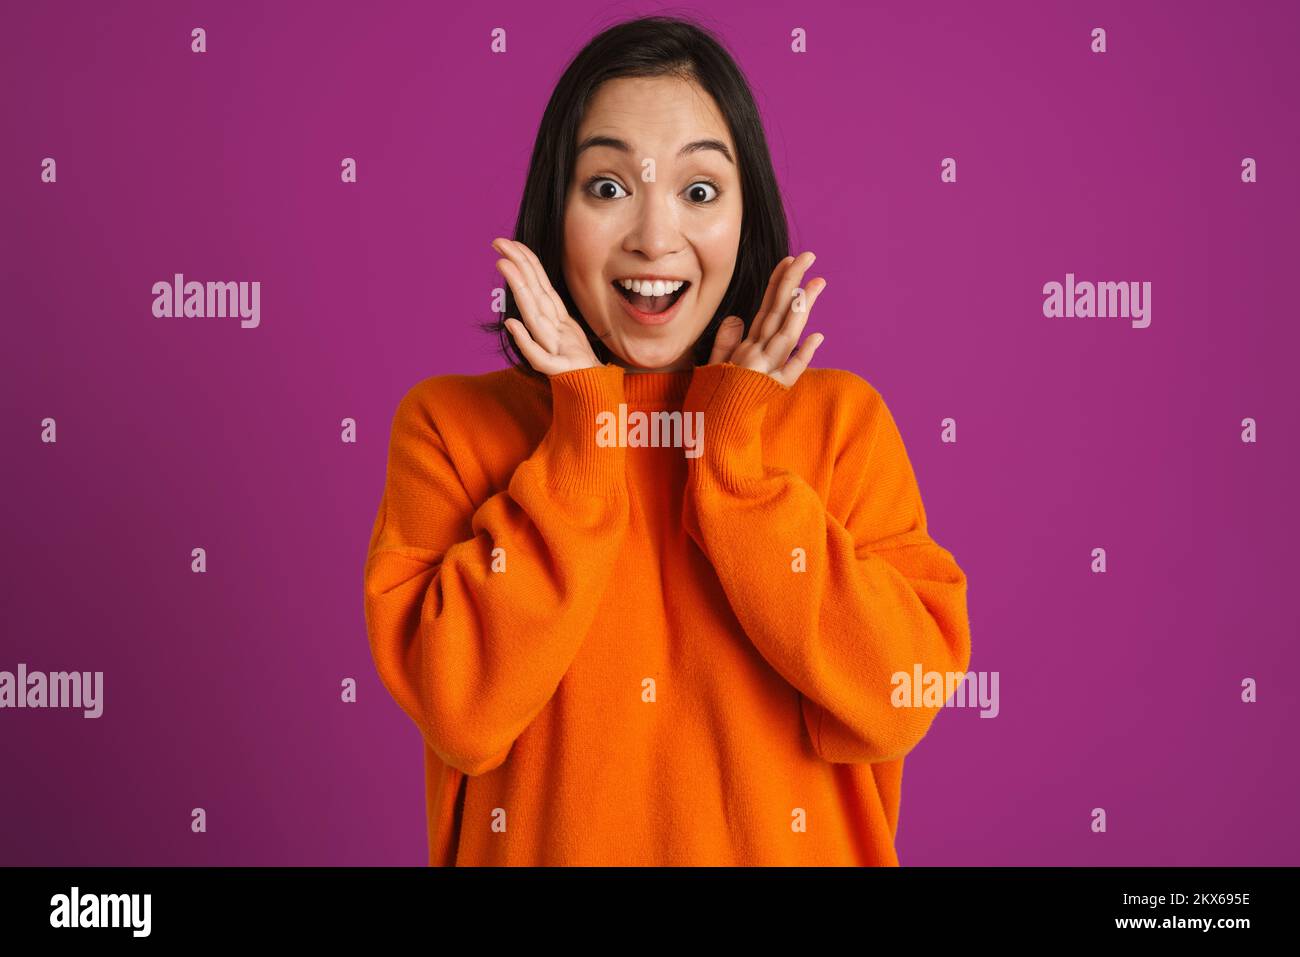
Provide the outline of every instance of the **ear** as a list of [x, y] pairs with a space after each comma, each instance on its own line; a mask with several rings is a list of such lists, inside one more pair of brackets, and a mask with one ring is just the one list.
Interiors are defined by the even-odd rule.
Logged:
[[716, 331], [713, 347], [708, 363], [710, 365], [727, 361], [735, 347], [740, 341], [743, 335], [744, 321], [738, 316], [727, 316]]

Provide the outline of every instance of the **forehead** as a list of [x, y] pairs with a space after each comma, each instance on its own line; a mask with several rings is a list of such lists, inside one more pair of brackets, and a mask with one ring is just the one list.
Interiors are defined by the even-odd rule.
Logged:
[[637, 151], [674, 150], [686, 141], [705, 137], [721, 140], [734, 152], [734, 147], [725, 120], [712, 97], [696, 83], [677, 77], [624, 77], [606, 82], [596, 91], [578, 128], [578, 142], [592, 135], [612, 136], [624, 141]]

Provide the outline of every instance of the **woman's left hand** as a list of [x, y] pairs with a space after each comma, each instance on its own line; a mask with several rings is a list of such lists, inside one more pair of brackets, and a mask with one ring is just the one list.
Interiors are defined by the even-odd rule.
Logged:
[[820, 332], [808, 337], [791, 357], [790, 352], [806, 325], [812, 307], [827, 283], [821, 276], [811, 281], [806, 291], [797, 287], [816, 255], [807, 251], [796, 258], [788, 256], [777, 265], [773, 272], [758, 314], [750, 325], [748, 334], [741, 340], [742, 320], [735, 316], [726, 317], [717, 331], [709, 364], [725, 362], [767, 374], [789, 388], [799, 378], [825, 337]]

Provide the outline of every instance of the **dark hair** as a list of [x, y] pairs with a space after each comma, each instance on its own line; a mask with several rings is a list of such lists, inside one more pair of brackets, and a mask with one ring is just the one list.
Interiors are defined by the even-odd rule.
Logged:
[[[557, 83], [540, 122], [513, 237], [533, 250], [569, 313], [583, 328], [599, 362], [612, 362], [614, 353], [595, 335], [573, 301], [562, 274], [565, 204], [574, 168], [577, 131], [594, 94], [604, 82], [621, 77], [675, 76], [697, 83], [712, 96], [729, 127], [736, 150], [743, 208], [739, 247], [733, 278], [716, 311], [694, 348], [694, 365], [708, 361], [716, 329], [727, 315], [739, 315], [748, 327], [761, 305], [773, 269], [789, 252], [788, 226], [759, 113], [745, 76], [712, 32], [690, 20], [653, 15], [618, 24], [597, 35], [576, 55]], [[521, 372], [546, 379], [522, 355], [502, 319], [521, 316], [509, 284], [505, 283], [505, 312], [479, 326], [497, 335], [503, 356]]]

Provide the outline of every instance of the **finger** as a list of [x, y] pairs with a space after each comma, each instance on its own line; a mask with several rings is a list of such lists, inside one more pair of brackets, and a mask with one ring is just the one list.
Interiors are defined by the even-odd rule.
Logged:
[[792, 305], [781, 328], [763, 345], [761, 351], [777, 363], [783, 363], [802, 334], [812, 311], [812, 306], [826, 285], [825, 278], [818, 277], [810, 282], [806, 290], [796, 290], [796, 294], [802, 294], [802, 303], [798, 295], [792, 296]]
[[783, 324], [793, 298], [793, 293], [816, 257], [810, 252], [805, 252], [795, 259], [788, 267], [777, 289], [772, 307], [765, 318], [756, 341], [764, 344]]
[[726, 318], [720, 325], [715, 335], [712, 351], [707, 364], [711, 365], [727, 361], [740, 339], [743, 328], [743, 321], [738, 317], [731, 316]]
[[553, 304], [538, 281], [537, 272], [529, 258], [522, 251], [527, 247], [508, 239], [492, 243], [515, 267], [532, 296], [536, 311], [543, 320], [558, 326], [558, 318], [553, 312]]
[[516, 241], [512, 241], [518, 248], [533, 267], [536, 283], [551, 302], [554, 310], [553, 315], [557, 322], [563, 316], [567, 315], [567, 310], [561, 298], [554, 288], [544, 268], [535, 254], [526, 244]]
[[532, 292], [517, 265], [509, 260], [503, 259], [497, 261], [496, 265], [506, 279], [513, 291], [522, 322], [535, 343], [549, 353], [553, 353], [558, 345], [558, 333], [553, 322], [539, 312]]
[[524, 324], [519, 319], [512, 317], [507, 317], [504, 322], [521, 352], [533, 368], [542, 373], [549, 374], [551, 355], [540, 347], [530, 336]]
[[506, 278], [515, 294], [516, 303], [522, 316], [522, 320], [534, 342], [553, 355], [558, 347], [559, 334], [556, 324], [538, 310], [534, 294], [526, 281], [519, 271], [519, 267], [509, 260], [501, 259], [496, 262], [497, 267]]
[[546, 274], [540, 263], [530, 249], [524, 244], [514, 240], [505, 240], [514, 254], [514, 260], [528, 280], [535, 301], [547, 318], [558, 326], [560, 316], [565, 314], [563, 307], [553, 290]]
[[804, 252], [794, 259], [787, 268], [775, 292], [772, 306], [765, 317], [758, 339], [759, 343], [766, 343], [783, 325], [793, 303], [795, 290], [799, 287], [804, 275], [815, 259], [815, 255], [810, 252]]
[[757, 315], [751, 323], [745, 339], [752, 341], [757, 341], [757, 336], [768, 311], [772, 306], [777, 287], [788, 265], [793, 261], [794, 257], [787, 256], [778, 263], [772, 273]]
[[795, 353], [780, 371], [779, 379], [788, 387], [794, 384], [806, 368], [813, 355], [825, 338], [821, 333], [815, 333], [806, 339]]
[[828, 284], [827, 280], [823, 277], [818, 277], [809, 283], [807, 290], [808, 297], [805, 304], [806, 311], [810, 312], [817, 299]]

